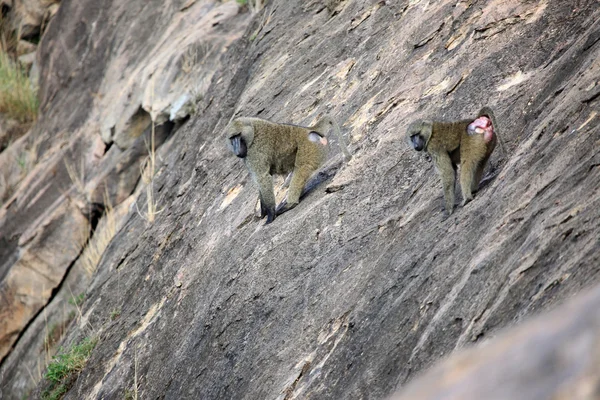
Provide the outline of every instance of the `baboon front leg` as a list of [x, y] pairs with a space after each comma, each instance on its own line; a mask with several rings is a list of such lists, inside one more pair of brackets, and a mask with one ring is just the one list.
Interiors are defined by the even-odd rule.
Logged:
[[261, 211], [261, 219], [266, 215], [267, 217], [266, 224], [270, 223], [274, 220], [276, 215], [275, 212], [276, 204], [273, 187], [273, 183], [272, 176], [267, 173], [257, 176], [256, 180], [259, 187], [259, 195]]
[[434, 156], [434, 161], [441, 178], [444, 192], [445, 204], [445, 208], [448, 215], [452, 214], [454, 206], [455, 196], [455, 171], [450, 157], [447, 153], [443, 153]]

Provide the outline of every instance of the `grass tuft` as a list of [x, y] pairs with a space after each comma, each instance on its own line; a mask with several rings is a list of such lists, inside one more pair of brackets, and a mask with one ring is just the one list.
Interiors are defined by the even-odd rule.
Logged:
[[0, 50], [0, 113], [4, 113], [9, 117], [23, 123], [33, 122], [37, 118], [38, 107], [37, 88], [32, 85], [26, 72], [17, 62], [14, 62], [6, 52]]
[[118, 318], [121, 314], [121, 310], [119, 309], [113, 309], [110, 313], [110, 320], [113, 321]]
[[266, 2], [265, 0], [236, 0], [236, 1], [241, 7], [245, 7], [247, 6], [253, 14], [255, 14], [261, 10], [264, 6]]
[[97, 338], [86, 338], [78, 345], [72, 347], [67, 351], [60, 351], [59, 355], [54, 356], [47, 369], [45, 377], [50, 383], [49, 388], [42, 393], [42, 400], [59, 400], [70, 388], [79, 374], [83, 369], [92, 351], [97, 343]]
[[164, 209], [158, 209], [157, 201], [154, 196], [154, 180], [157, 171], [156, 162], [155, 130], [155, 124], [153, 120], [152, 124], [151, 139], [149, 144], [147, 143], [148, 156], [144, 162], [140, 164], [141, 181], [146, 185], [147, 204], [146, 211], [143, 215], [136, 202], [136, 208], [139, 215], [145, 220], [150, 223], [154, 222], [157, 215], [161, 213]]
[[118, 224], [117, 217], [110, 201], [107, 193], [105, 193], [104, 198], [105, 207], [103, 216], [98, 225], [92, 237], [88, 239], [87, 244], [82, 255], [82, 266], [89, 276], [94, 274], [103, 255], [108, 246], [117, 232], [117, 226]]
[[83, 292], [76, 296], [72, 296], [72, 297], [68, 299], [68, 303], [74, 306], [79, 306], [84, 303], [83, 302], [85, 298], [85, 292]]

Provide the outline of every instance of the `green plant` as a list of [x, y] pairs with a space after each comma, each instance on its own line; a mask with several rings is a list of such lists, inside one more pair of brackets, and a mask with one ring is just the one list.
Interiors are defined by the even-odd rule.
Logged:
[[68, 303], [75, 306], [80, 306], [83, 302], [85, 297], [85, 293], [83, 292], [76, 296], [71, 296], [73, 297], [69, 298]]
[[236, 1], [241, 7], [247, 6], [253, 14], [254, 14], [260, 11], [265, 5], [266, 1], [264, 0], [236, 0]]
[[26, 123], [34, 121], [37, 116], [38, 107], [37, 88], [32, 85], [26, 72], [17, 62], [13, 61], [9, 55], [4, 51], [0, 51], [0, 112], [7, 114], [10, 117], [22, 123]]
[[18, 165], [22, 172], [26, 173], [27, 171], [27, 158], [25, 154], [23, 153], [21, 153], [17, 158], [16, 160]]
[[115, 309], [110, 312], [110, 317], [111, 321], [116, 319], [117, 318], [121, 315], [121, 310], [119, 309]]
[[97, 343], [97, 338], [86, 338], [79, 344], [72, 347], [66, 351], [60, 350], [58, 355], [54, 356], [47, 369], [45, 377], [49, 382], [49, 386], [42, 394], [42, 400], [59, 400], [68, 391], [85, 365], [92, 351]]

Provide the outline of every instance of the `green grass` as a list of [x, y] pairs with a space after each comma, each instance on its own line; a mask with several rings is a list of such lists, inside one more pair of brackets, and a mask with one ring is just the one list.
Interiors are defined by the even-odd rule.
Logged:
[[18, 165], [22, 172], [26, 173], [27, 171], [27, 158], [26, 154], [22, 153], [16, 159]]
[[113, 309], [110, 313], [110, 320], [112, 321], [118, 318], [121, 314], [121, 310], [119, 309]]
[[135, 396], [133, 390], [127, 389], [125, 389], [124, 396], [124, 400], [135, 400]]
[[79, 344], [66, 351], [61, 350], [58, 355], [54, 356], [47, 369], [45, 377], [50, 383], [49, 387], [42, 393], [42, 400], [59, 400], [69, 390], [80, 371], [81, 372], [97, 342], [97, 338], [86, 338]]
[[83, 302], [85, 297], [85, 293], [83, 292], [81, 293], [75, 297], [76, 296], [72, 296], [68, 301], [69, 304], [76, 306], [80, 306]]
[[18, 63], [14, 62], [6, 52], [0, 50], [0, 112], [22, 123], [26, 123], [34, 121], [37, 116], [38, 108], [37, 89], [33, 87], [26, 72]]

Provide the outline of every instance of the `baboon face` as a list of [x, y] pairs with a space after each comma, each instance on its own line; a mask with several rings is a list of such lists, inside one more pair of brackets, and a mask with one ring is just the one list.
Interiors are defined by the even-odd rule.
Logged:
[[407, 131], [407, 135], [409, 139], [411, 146], [417, 151], [421, 151], [425, 149], [426, 145], [431, 133], [431, 126], [424, 121], [416, 121], [410, 125]]
[[254, 130], [252, 125], [238, 120], [234, 120], [227, 126], [227, 135], [229, 142], [229, 147], [236, 156], [240, 158], [244, 158], [247, 156], [247, 152], [252, 143], [254, 135]]

